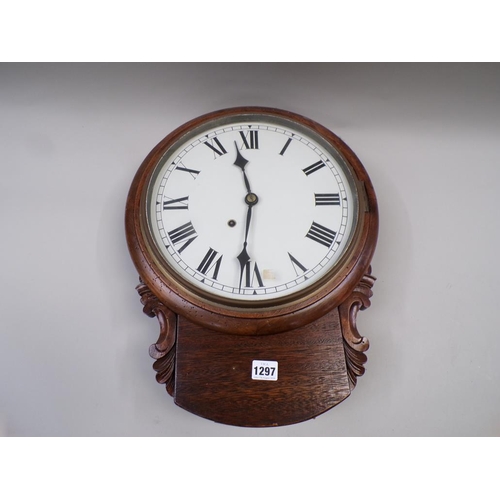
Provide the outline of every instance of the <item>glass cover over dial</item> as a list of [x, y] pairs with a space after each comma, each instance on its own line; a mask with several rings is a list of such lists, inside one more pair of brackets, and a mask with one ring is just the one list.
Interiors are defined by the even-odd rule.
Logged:
[[249, 114], [215, 119], [186, 133], [167, 150], [155, 168], [147, 192], [147, 225], [157, 252], [182, 283], [208, 297], [259, 304], [303, 292], [329, 274], [342, 257], [353, 238], [357, 222], [359, 207], [356, 184], [341, 154], [313, 130], [282, 117], [262, 114]]

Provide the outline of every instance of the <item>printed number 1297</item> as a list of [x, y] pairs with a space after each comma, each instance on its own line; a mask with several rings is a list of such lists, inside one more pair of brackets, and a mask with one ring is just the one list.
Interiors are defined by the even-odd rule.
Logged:
[[257, 380], [278, 380], [278, 362], [274, 361], [253, 360], [252, 365], [252, 379]]

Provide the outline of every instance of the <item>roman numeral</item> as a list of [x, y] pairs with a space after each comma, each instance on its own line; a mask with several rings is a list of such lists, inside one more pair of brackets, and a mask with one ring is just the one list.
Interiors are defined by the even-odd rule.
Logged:
[[330, 229], [315, 222], [313, 222], [306, 236], [307, 237], [325, 246], [330, 247], [335, 239], [337, 233]]
[[315, 206], [330, 205], [340, 205], [340, 194], [336, 193], [315, 193]]
[[255, 279], [257, 280], [259, 287], [263, 287], [264, 285], [257, 263], [254, 264], [253, 274], [251, 271], [251, 262], [248, 262], [245, 267], [245, 286], [254, 288]]
[[189, 198], [187, 195], [186, 197], [182, 197], [177, 199], [172, 199], [167, 201], [163, 201], [163, 210], [185, 209], [188, 209], [188, 205], [187, 201]]
[[317, 171], [326, 166], [324, 162], [320, 160], [320, 161], [317, 162], [305, 168], [303, 171], [307, 176]]
[[243, 142], [243, 147], [247, 149], [259, 149], [258, 140], [258, 131], [256, 130], [251, 130], [246, 133], [246, 134], [242, 131], [239, 132]]
[[284, 146], [279, 154], [283, 156], [285, 152], [290, 144], [292, 140], [292, 138], [288, 138], [288, 139]]
[[188, 168], [181, 164], [180, 164], [176, 167], [176, 171], [177, 170], [188, 173], [194, 178], [200, 173], [200, 171]]
[[211, 248], [210, 247], [208, 251], [205, 255], [203, 259], [197, 269], [201, 273], [208, 276], [208, 272], [212, 270], [212, 279], [216, 280], [218, 275], [222, 259], [222, 255], [214, 262], [217, 256], [220, 254], [216, 251]]
[[[225, 154], [227, 154], [227, 152], [220, 142], [218, 138], [216, 137], [215, 137], [209, 141], [204, 142], [204, 144], [214, 152], [214, 159], [221, 156]], [[214, 145], [215, 142], [215, 147]]]
[[[297, 260], [294, 256], [289, 253], [288, 252], [289, 257], [295, 272], [297, 276], [307, 271], [307, 268]], [[303, 272], [301, 273], [297, 272], [297, 268], [301, 270]]]
[[177, 251], [179, 254], [189, 245], [197, 238], [197, 234], [191, 222], [189, 222], [167, 233], [173, 246], [182, 243], [182, 245]]

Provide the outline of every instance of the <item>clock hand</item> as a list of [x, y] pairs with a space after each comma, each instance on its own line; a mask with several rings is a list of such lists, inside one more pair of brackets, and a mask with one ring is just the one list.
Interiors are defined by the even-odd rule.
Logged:
[[251, 259], [247, 251], [247, 245], [248, 231], [250, 223], [252, 211], [252, 206], [249, 206], [247, 212], [246, 224], [245, 235], [245, 240], [243, 244], [243, 249], [237, 257], [240, 264], [240, 273], [239, 288], [241, 292], [242, 279], [244, 272]]
[[242, 250], [237, 258], [240, 263], [240, 273], [239, 288], [241, 291], [241, 286], [244, 272], [250, 262], [251, 259], [247, 251], [248, 237], [251, 219], [252, 217], [252, 208], [258, 201], [258, 197], [251, 190], [247, 175], [246, 176], [245, 167], [248, 162], [241, 154], [235, 140], [236, 158], [233, 165], [240, 167], [242, 171], [245, 185], [247, 190], [247, 194], [245, 197], [245, 202], [248, 206], [245, 228], [245, 237]]
[[236, 158], [233, 164], [238, 167], [241, 168], [243, 175], [244, 180], [247, 191], [247, 193], [251, 193], [251, 189], [250, 186], [245, 170], [245, 166], [247, 165], [248, 161], [241, 154], [238, 148], [236, 141], [233, 143], [235, 144], [236, 152]]
[[248, 238], [249, 230], [252, 214], [252, 209], [254, 205], [258, 202], [258, 198], [255, 194], [250, 192], [246, 195], [245, 200], [248, 206], [247, 213], [245, 229], [245, 239], [243, 244], [243, 248], [241, 252], [237, 257], [237, 258], [240, 263], [240, 275], [239, 288], [241, 291], [241, 287], [243, 275], [251, 259], [247, 251]]

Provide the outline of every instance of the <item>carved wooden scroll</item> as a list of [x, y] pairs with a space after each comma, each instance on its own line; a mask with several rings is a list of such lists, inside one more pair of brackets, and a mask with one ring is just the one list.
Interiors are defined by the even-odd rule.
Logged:
[[152, 358], [156, 360], [153, 367], [157, 374], [156, 378], [159, 384], [166, 384], [166, 390], [172, 397], [174, 393], [175, 371], [175, 352], [177, 321], [177, 315], [161, 303], [145, 284], [140, 279], [141, 283], [136, 288], [140, 296], [140, 300], [144, 307], [143, 312], [150, 317], [157, 317], [160, 328], [160, 334], [156, 343], [151, 345], [149, 349], [149, 353]]
[[[221, 333], [196, 325], [177, 315], [163, 304], [142, 281], [137, 288], [146, 315], [158, 318], [160, 329], [159, 339], [149, 349], [150, 356], [156, 360], [153, 365], [158, 383], [166, 385], [167, 392], [175, 398], [175, 403], [194, 413], [223, 423], [251, 426], [286, 425], [311, 418], [334, 406], [347, 397], [356, 385], [358, 377], [364, 374], [367, 359], [365, 352], [369, 347], [369, 340], [358, 333], [356, 322], [358, 312], [369, 307], [374, 281], [370, 267], [347, 299], [336, 309], [307, 326], [285, 333], [266, 336], [241, 336]], [[257, 384], [249, 378], [250, 359], [267, 359], [266, 355], [279, 360], [283, 376], [280, 381], [267, 386]], [[306, 385], [320, 400], [311, 402], [309, 393], [301, 396], [300, 388], [293, 383], [304, 375], [297, 367], [305, 362], [312, 374], [319, 369], [321, 376], [309, 379]], [[261, 410], [272, 390], [272, 401], [279, 402], [280, 411], [273, 407], [264, 415]], [[253, 398], [260, 401], [255, 415], [244, 405]], [[230, 381], [235, 387], [226, 390]], [[275, 412], [281, 419], [274, 420]], [[183, 324], [183, 332], [177, 334]], [[328, 367], [328, 373], [320, 371]], [[175, 389], [176, 377], [177, 381], [177, 394]]]
[[339, 311], [346, 358], [347, 371], [351, 390], [356, 386], [357, 378], [365, 373], [364, 365], [367, 360], [367, 356], [363, 353], [369, 349], [369, 342], [367, 338], [360, 335], [357, 329], [356, 322], [357, 314], [360, 310], [364, 310], [370, 306], [370, 299], [373, 294], [371, 289], [376, 279], [371, 273], [371, 266], [367, 272], [356, 286], [347, 300], [339, 306]]

